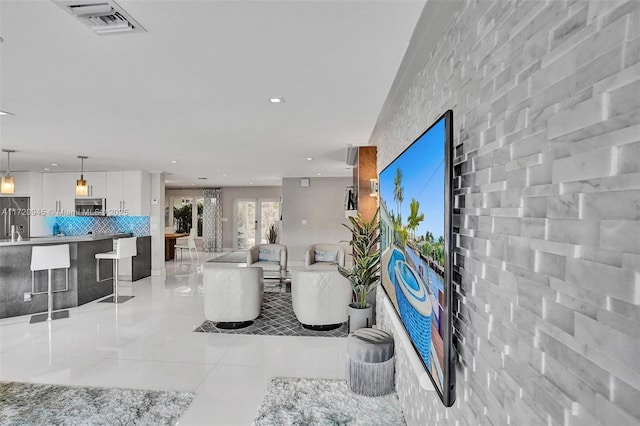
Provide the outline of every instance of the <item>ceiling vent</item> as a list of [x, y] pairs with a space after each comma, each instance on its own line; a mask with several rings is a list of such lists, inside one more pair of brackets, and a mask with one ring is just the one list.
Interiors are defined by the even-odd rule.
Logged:
[[98, 35], [116, 34], [140, 32], [145, 32], [147, 31], [114, 1], [110, 0], [54, 0], [52, 1], [75, 17]]

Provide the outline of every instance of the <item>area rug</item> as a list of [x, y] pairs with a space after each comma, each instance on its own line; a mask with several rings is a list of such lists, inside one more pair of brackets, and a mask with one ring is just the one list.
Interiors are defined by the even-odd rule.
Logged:
[[84, 387], [12, 382], [0, 382], [0, 425], [174, 425], [194, 398], [194, 394], [186, 392], [177, 392], [136, 390], [113, 388]]
[[269, 384], [253, 424], [257, 426], [278, 425], [346, 425], [406, 425], [396, 393], [378, 397], [368, 397], [354, 394], [348, 388], [345, 381], [339, 380], [287, 378], [280, 377], [272, 379]]
[[247, 251], [234, 251], [215, 258], [208, 261], [214, 263], [246, 263], [247, 259]]
[[200, 332], [217, 333], [261, 335], [296, 336], [337, 337], [345, 337], [348, 335], [346, 322], [336, 329], [327, 331], [320, 331], [305, 329], [297, 319], [293, 311], [291, 299], [291, 293], [281, 293], [265, 292], [263, 295], [263, 303], [260, 315], [252, 325], [241, 329], [233, 330], [220, 329], [216, 327], [214, 322], [206, 321], [193, 331]]

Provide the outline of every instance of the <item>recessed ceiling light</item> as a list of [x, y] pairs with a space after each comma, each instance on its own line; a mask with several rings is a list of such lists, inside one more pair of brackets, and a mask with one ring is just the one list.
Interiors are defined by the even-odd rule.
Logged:
[[13, 115], [12, 113], [5, 111], [0, 110], [0, 116], [9, 115]]
[[228, 176], [225, 174], [223, 174], [222, 177], [225, 178]]
[[52, 163], [51, 166], [56, 167], [59, 165], [56, 163]]
[[44, 168], [44, 171], [50, 171], [50, 168]]
[[174, 164], [178, 163], [178, 161], [176, 160], [171, 160], [171, 163]]
[[193, 183], [192, 186], [195, 186], [197, 184]]
[[249, 185], [253, 185], [253, 182], [249, 182]]
[[313, 160], [313, 157], [307, 157], [306, 160], [309, 161]]
[[269, 101], [272, 103], [283, 103], [285, 102], [284, 98], [280, 97], [278, 98], [269, 98]]
[[317, 173], [317, 176], [321, 176], [321, 173]]

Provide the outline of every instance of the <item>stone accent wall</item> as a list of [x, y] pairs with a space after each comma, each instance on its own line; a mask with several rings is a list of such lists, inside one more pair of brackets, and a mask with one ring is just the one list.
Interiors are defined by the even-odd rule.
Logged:
[[[457, 402], [446, 410], [435, 393], [421, 390], [402, 350], [398, 353], [398, 389], [408, 424], [635, 425], [640, 424], [640, 1], [470, 1], [456, 14], [420, 73], [408, 77], [414, 80], [388, 124], [377, 127], [370, 142], [378, 147], [378, 170], [382, 169], [449, 107], [454, 110], [456, 267], [461, 277], [455, 285], [454, 322], [458, 353]], [[383, 304], [377, 303], [382, 326], [390, 327]]]

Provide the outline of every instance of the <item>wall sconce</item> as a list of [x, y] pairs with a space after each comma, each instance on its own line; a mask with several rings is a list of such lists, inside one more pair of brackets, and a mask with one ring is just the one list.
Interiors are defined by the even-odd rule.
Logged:
[[14, 178], [10, 174], [10, 154], [16, 151], [14, 150], [2, 149], [2, 151], [7, 153], [7, 168], [6, 175], [2, 175], [0, 186], [0, 193], [5, 194], [14, 194], [15, 188]]
[[377, 197], [378, 195], [379, 188], [378, 184], [378, 180], [377, 178], [374, 178], [370, 179], [370, 196], [373, 197]]
[[83, 163], [84, 159], [89, 158], [86, 156], [79, 156], [77, 157], [81, 159], [81, 174], [80, 178], [76, 182], [76, 188], [75, 192], [77, 196], [87, 196], [88, 194], [88, 188], [87, 181], [84, 179], [83, 174]]

